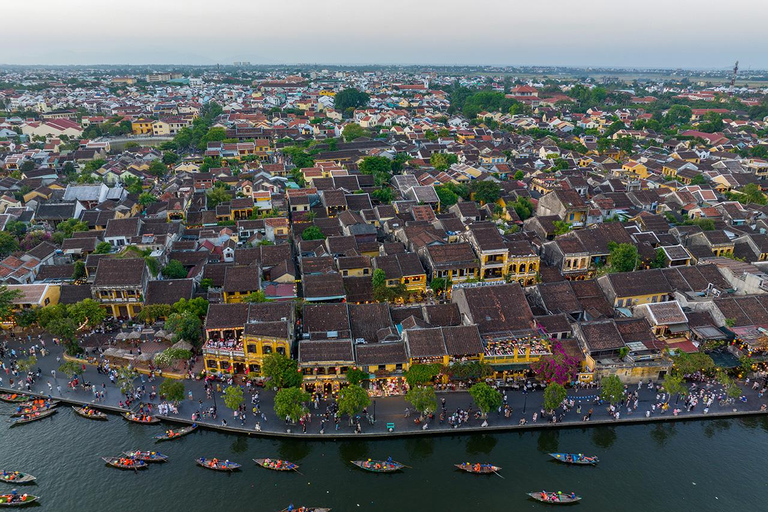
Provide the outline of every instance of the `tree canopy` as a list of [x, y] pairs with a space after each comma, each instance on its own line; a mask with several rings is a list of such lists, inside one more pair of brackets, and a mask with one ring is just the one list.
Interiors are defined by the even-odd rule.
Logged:
[[296, 387], [300, 385], [303, 378], [302, 374], [299, 369], [297, 361], [282, 354], [276, 352], [266, 356], [263, 361], [262, 370], [263, 375], [271, 379], [270, 385], [279, 388]]
[[602, 389], [600, 395], [601, 399], [613, 405], [619, 403], [622, 399], [624, 395], [624, 386], [618, 376], [614, 375], [605, 376], [601, 381], [601, 385]]
[[483, 415], [487, 416], [488, 412], [501, 406], [503, 400], [500, 392], [494, 388], [483, 382], [475, 384], [469, 389], [469, 392], [475, 402]]
[[309, 411], [305, 404], [310, 401], [310, 395], [304, 391], [297, 387], [287, 387], [279, 390], [275, 396], [274, 403], [274, 410], [279, 418], [289, 418], [291, 422], [296, 422]]
[[367, 93], [354, 88], [347, 88], [337, 93], [334, 97], [334, 106], [337, 111], [344, 113], [349, 109], [356, 109], [364, 107], [368, 105], [370, 97]]
[[427, 415], [435, 411], [437, 407], [437, 400], [434, 388], [430, 386], [425, 387], [421, 386], [411, 387], [411, 388], [407, 393], [405, 399], [420, 413], [422, 417]]
[[185, 386], [182, 380], [166, 378], [159, 386], [159, 390], [160, 396], [172, 402], [178, 403], [183, 401], [185, 397]]
[[346, 414], [352, 417], [360, 413], [365, 408], [369, 406], [371, 402], [368, 392], [359, 385], [355, 384], [351, 384], [339, 390], [338, 407], [339, 414]]
[[563, 386], [555, 382], [552, 382], [545, 388], [543, 406], [546, 411], [553, 411], [558, 408], [567, 397], [567, 391]]
[[238, 409], [244, 402], [243, 389], [239, 386], [227, 386], [224, 390], [223, 398], [226, 406], [234, 411]]

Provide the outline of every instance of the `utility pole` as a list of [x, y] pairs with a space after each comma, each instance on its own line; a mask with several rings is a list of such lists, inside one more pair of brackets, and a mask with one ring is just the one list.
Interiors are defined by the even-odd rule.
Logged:
[[735, 66], [734, 64], [733, 72], [730, 83], [729, 94], [731, 96], [733, 96], [735, 87], [735, 81], [737, 76], [739, 64], [739, 61], [736, 61]]

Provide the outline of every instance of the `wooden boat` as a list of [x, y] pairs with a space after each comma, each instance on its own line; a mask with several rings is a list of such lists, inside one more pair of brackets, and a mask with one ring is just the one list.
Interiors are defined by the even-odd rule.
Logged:
[[230, 472], [238, 470], [241, 466], [241, 465], [227, 460], [223, 461], [219, 461], [218, 459], [213, 459], [199, 458], [195, 460], [199, 466], [216, 471]]
[[57, 404], [46, 403], [48, 404], [39, 404], [34, 406], [28, 407], [23, 407], [19, 406], [16, 411], [11, 414], [11, 417], [20, 417], [25, 415], [29, 415], [38, 412], [43, 412], [55, 408]]
[[58, 400], [54, 400], [47, 398], [40, 398], [38, 399], [30, 400], [23, 402], [18, 405], [21, 407], [32, 407], [36, 405], [39, 405], [47, 403], [51, 405], [57, 405], [61, 402]]
[[470, 473], [479, 474], [489, 474], [496, 473], [503, 468], [491, 464], [485, 463], [464, 463], [460, 464], [454, 464], [457, 468]]
[[148, 465], [145, 461], [128, 457], [102, 457], [102, 459], [109, 465], [116, 468], [126, 470], [133, 470], [144, 469], [148, 467]]
[[582, 454], [560, 453], [549, 453], [549, 455], [557, 461], [569, 464], [582, 465], [596, 465], [600, 460], [595, 456], [590, 457]]
[[370, 472], [381, 473], [395, 472], [400, 470], [405, 467], [403, 464], [395, 461], [390, 462], [381, 460], [372, 460], [363, 460], [351, 461], [351, 463], [362, 469]]
[[289, 507], [282, 510], [281, 512], [330, 512], [332, 508], [305, 507], [297, 507], [291, 508]]
[[132, 458], [146, 462], [166, 462], [168, 458], [167, 456], [158, 452], [142, 451], [132, 451], [130, 452], [125, 452], [121, 453], [126, 457]]
[[28, 415], [19, 417], [19, 418], [12, 422], [11, 427], [39, 420], [52, 415], [57, 412], [57, 409], [53, 408], [41, 412], [35, 413]]
[[190, 433], [197, 429], [197, 424], [192, 424], [192, 425], [175, 430], [171, 429], [162, 434], [154, 436], [155, 441], [159, 442], [171, 440], [181, 437]]
[[36, 477], [32, 475], [16, 471], [10, 471], [0, 470], [0, 480], [8, 483], [19, 484], [30, 483], [35, 481]]
[[540, 491], [538, 492], [528, 492], [528, 496], [540, 502], [555, 505], [563, 505], [575, 503], [581, 500], [582, 496], [575, 495], [573, 496], [559, 492], [554, 492]]
[[10, 494], [4, 494], [0, 495], [0, 506], [5, 507], [16, 507], [25, 506], [35, 502], [39, 500], [39, 496], [28, 494], [23, 494], [19, 495], [15, 490]]
[[0, 401], [11, 403], [20, 403], [29, 401], [30, 397], [27, 395], [23, 395], [14, 393], [12, 394], [0, 394]]
[[268, 458], [264, 459], [253, 459], [255, 463], [265, 468], [277, 471], [297, 471], [300, 466], [296, 464], [289, 461], [277, 459], [271, 459]]
[[160, 423], [161, 420], [155, 416], [147, 415], [141, 416], [131, 412], [127, 412], [122, 415], [126, 420], [131, 422], [143, 424], [155, 424]]
[[107, 414], [101, 411], [96, 410], [88, 406], [78, 407], [73, 405], [72, 408], [78, 415], [88, 419], [97, 420], [107, 420]]

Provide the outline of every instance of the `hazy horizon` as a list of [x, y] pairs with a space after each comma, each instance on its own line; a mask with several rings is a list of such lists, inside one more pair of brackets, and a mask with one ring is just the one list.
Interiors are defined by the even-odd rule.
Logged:
[[[321, 65], [528, 66], [726, 70], [738, 59], [742, 70], [768, 68], [768, 42], [763, 25], [768, 16], [768, 3], [755, 0], [733, 0], [727, 4], [702, 5], [701, 0], [647, 0], [642, 6], [620, 7], [610, 0], [583, 0], [580, 4], [563, 0], [516, 5], [498, 0], [478, 0], [470, 4], [432, 0], [417, 2], [394, 0], [375, 6], [344, 0], [332, 0], [319, 4], [305, 0], [286, 0], [278, 4], [264, 4], [242, 0], [224, 0], [215, 4], [201, 0], [168, 1], [136, 0], [130, 3], [89, 0], [69, 0], [64, 10], [55, 0], [39, 0], [29, 4], [14, 2], [4, 7], [5, 35], [14, 43], [0, 58], [7, 65], [137, 65], [154, 66], [231, 64], [236, 61], [248, 61], [255, 65]], [[15, 22], [35, 16], [34, 24]]]

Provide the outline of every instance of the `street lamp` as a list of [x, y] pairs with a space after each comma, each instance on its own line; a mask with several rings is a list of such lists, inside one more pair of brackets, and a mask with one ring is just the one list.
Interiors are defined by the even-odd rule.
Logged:
[[524, 415], [526, 411], [527, 399], [527, 390], [525, 387], [523, 391], [524, 396], [524, 400], [523, 413]]
[[373, 421], [375, 424], [376, 414], [376, 400], [373, 400]]

